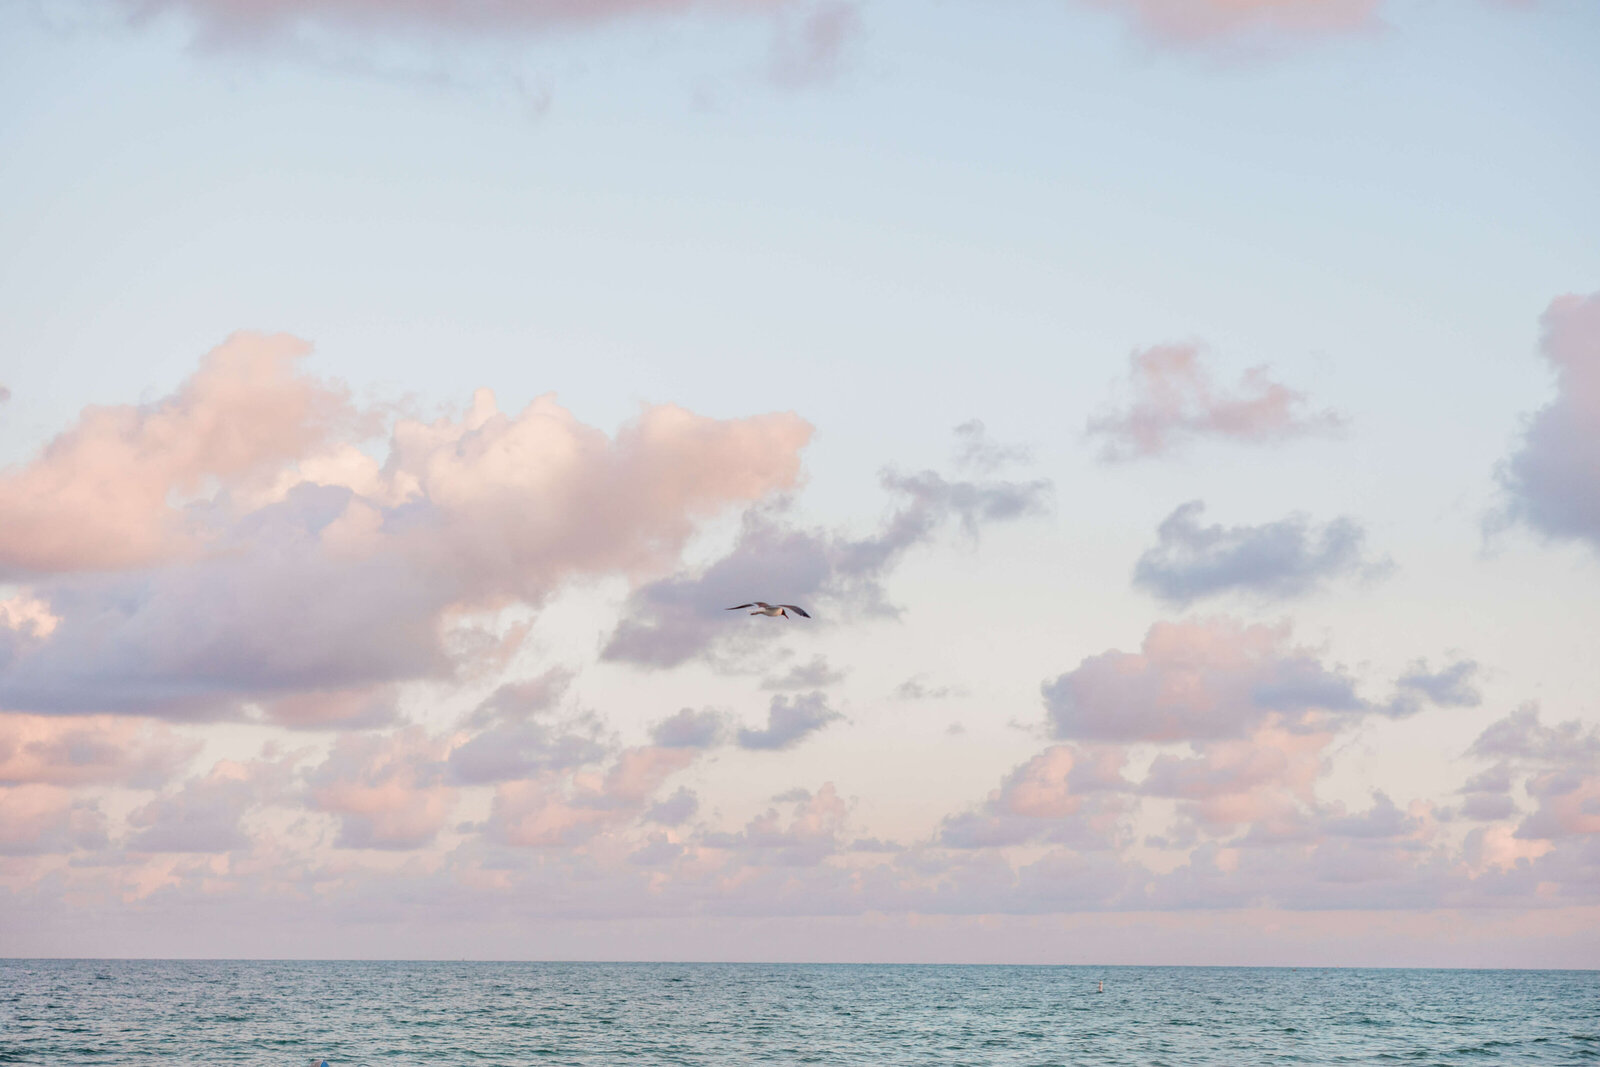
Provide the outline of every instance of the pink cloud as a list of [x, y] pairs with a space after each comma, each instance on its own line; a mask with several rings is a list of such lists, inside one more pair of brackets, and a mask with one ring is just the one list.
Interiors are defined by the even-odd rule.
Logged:
[[11, 787], [0, 787], [0, 856], [32, 856], [103, 847], [107, 843], [106, 820], [94, 802], [77, 799], [69, 790], [46, 784], [25, 784]]
[[7, 600], [0, 621], [0, 707], [34, 711], [132, 711], [192, 718], [236, 717], [253, 701], [266, 717], [299, 727], [374, 724], [389, 718], [388, 684], [503, 664], [527, 632], [527, 621], [501, 626], [492, 613], [516, 603], [535, 606], [569, 578], [613, 574], [643, 576], [670, 568], [699, 523], [723, 510], [794, 486], [811, 427], [792, 413], [718, 421], [671, 406], [648, 407], [613, 437], [579, 422], [549, 396], [514, 414], [501, 413], [486, 389], [459, 418], [397, 420], [382, 458], [356, 448], [380, 423], [377, 412], [356, 411], [343, 391], [296, 373], [304, 346], [289, 339], [238, 335], [207, 357], [198, 373], [170, 397], [144, 407], [90, 409], [33, 462], [0, 475], [0, 566], [36, 575], [25, 601]]
[[685, 749], [667, 749], [655, 747], [642, 747], [626, 750], [620, 754], [615, 764], [608, 773], [602, 788], [605, 796], [635, 808], [649, 800], [671, 775], [685, 768], [697, 758], [696, 751]]
[[1126, 16], [1145, 32], [1162, 41], [1188, 46], [1280, 39], [1302, 39], [1345, 34], [1376, 28], [1382, 0], [1085, 0], [1094, 5]]
[[1012, 775], [1003, 788], [1003, 807], [1016, 814], [1038, 818], [1057, 818], [1073, 814], [1078, 810], [1082, 798], [1071, 793], [1069, 779], [1075, 763], [1073, 750], [1067, 746], [1054, 746], [1031, 760]]
[[109, 716], [63, 718], [20, 714], [0, 714], [0, 784], [35, 783], [68, 786], [112, 784], [143, 788], [157, 787], [180, 770], [200, 748], [200, 742], [179, 736], [165, 723]]
[[[721, 854], [721, 860], [736, 869], [777, 867], [782, 868], [816, 866], [839, 850], [851, 805], [839, 796], [833, 783], [824, 783], [815, 793], [800, 788], [775, 798], [777, 805], [754, 817], [739, 832], [707, 834], [701, 841], [704, 846]], [[747, 871], [724, 885], [736, 885], [751, 874]], [[788, 808], [787, 818], [779, 806]]]
[[1043, 839], [1085, 850], [1111, 848], [1119, 838], [1123, 818], [1132, 809], [1125, 799], [1113, 795], [1132, 791], [1132, 784], [1121, 776], [1127, 753], [1117, 746], [1054, 745], [1013, 770], [977, 809], [945, 817], [937, 839], [941, 845], [959, 849], [977, 849], [1015, 845]]
[[1205, 740], [1247, 736], [1272, 717], [1295, 725], [1372, 709], [1356, 692], [1354, 680], [1337, 668], [1327, 668], [1313, 650], [1292, 645], [1287, 626], [1246, 625], [1230, 618], [1153, 624], [1137, 654], [1113, 650], [1086, 658], [1078, 667], [1045, 684], [1042, 693], [1057, 737], [1114, 741], [1156, 741]]
[[188, 780], [180, 789], [154, 798], [130, 814], [129, 827], [136, 831], [125, 844], [130, 851], [149, 853], [219, 853], [249, 849], [252, 839], [243, 824], [244, 817], [259, 806], [286, 801], [295, 767], [304, 753], [279, 754], [273, 750], [264, 758], [249, 761], [219, 760], [208, 774]]
[[492, 839], [503, 844], [522, 847], [554, 847], [575, 845], [596, 833], [615, 816], [609, 809], [588, 805], [570, 798], [558, 783], [536, 780], [515, 780], [496, 786], [488, 832]]
[[1179, 799], [1184, 813], [1211, 834], [1225, 834], [1244, 826], [1255, 841], [1282, 841], [1314, 834], [1314, 820], [1323, 814], [1315, 795], [1315, 784], [1328, 768], [1327, 751], [1335, 736], [1330, 732], [1290, 731], [1279, 725], [1274, 715], [1248, 738], [1195, 742], [1192, 755], [1158, 754], [1139, 788], [1146, 795]]
[[1600, 296], [1600, 292], [1582, 296], [1570, 294], [1554, 299], [1542, 316], [1542, 354], [1556, 376], [1556, 398], [1529, 418], [1520, 445], [1500, 472], [1501, 481], [1511, 500], [1510, 517], [1550, 537], [1580, 540], [1600, 551]]
[[1544, 856], [1556, 847], [1550, 840], [1519, 838], [1511, 825], [1497, 824], [1476, 829], [1469, 834], [1463, 849], [1464, 858], [1476, 875], [1493, 868], [1506, 872], [1511, 872]]
[[307, 776], [312, 807], [339, 817], [340, 828], [337, 845], [348, 848], [415, 849], [432, 841], [455, 809], [458, 792], [444, 780], [443, 765], [449, 741], [428, 736], [420, 727], [408, 727], [386, 736], [346, 734], [338, 738], [325, 761]]
[[0, 576], [135, 567], [193, 549], [201, 531], [170, 498], [205, 491], [210, 483], [232, 486], [302, 457], [349, 424], [354, 415], [344, 391], [296, 374], [295, 363], [309, 351], [304, 343], [282, 335], [238, 334], [206, 356], [199, 370], [172, 395], [152, 404], [85, 408], [77, 425], [54, 438], [33, 462], [0, 474]]
[[1270, 722], [1256, 730], [1249, 738], [1209, 742], [1196, 746], [1199, 754], [1191, 758], [1163, 754], [1155, 759], [1141, 788], [1148, 794], [1195, 800], [1245, 796], [1267, 789], [1289, 792], [1308, 804], [1313, 802], [1313, 786], [1325, 767], [1325, 751], [1332, 740], [1331, 732], [1292, 732]]
[[[1580, 840], [1600, 834], [1600, 730], [1576, 719], [1550, 726], [1541, 721], [1537, 705], [1527, 704], [1487, 727], [1470, 748], [1468, 755], [1498, 761], [1487, 771], [1471, 779], [1463, 790], [1480, 810], [1489, 809], [1494, 818], [1510, 818], [1517, 812], [1510, 795], [1518, 779], [1536, 808], [1515, 828], [1515, 838], [1524, 841]], [[1488, 802], [1499, 799], [1501, 811], [1494, 811]]]
[[702, 754], [700, 749], [641, 746], [620, 750], [605, 773], [571, 766], [500, 783], [495, 790], [488, 832], [492, 839], [507, 844], [526, 847], [574, 846], [610, 828], [622, 829], [636, 822], [669, 778], [693, 764]]
[[1590, 773], [1554, 770], [1542, 773], [1529, 780], [1527, 784], [1528, 793], [1538, 801], [1540, 807], [1518, 830], [1518, 837], [1534, 839], [1555, 839], [1600, 834], [1600, 768], [1590, 767]]
[[1088, 434], [1102, 439], [1101, 458], [1111, 461], [1151, 458], [1173, 453], [1192, 440], [1210, 438], [1252, 443], [1274, 442], [1307, 435], [1337, 431], [1346, 420], [1332, 411], [1306, 412], [1306, 395], [1270, 379], [1266, 367], [1247, 369], [1236, 392], [1218, 391], [1203, 361], [1199, 345], [1170, 343], [1134, 352], [1130, 358], [1129, 391], [1132, 397], [1126, 407], [1089, 420]]
[[0, 601], [0, 626], [10, 630], [20, 639], [39, 639], [48, 638], [61, 620], [50, 611], [48, 603], [26, 592], [22, 592]]

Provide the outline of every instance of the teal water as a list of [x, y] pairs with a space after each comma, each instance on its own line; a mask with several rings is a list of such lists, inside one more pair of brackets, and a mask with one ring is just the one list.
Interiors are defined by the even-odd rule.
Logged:
[[471, 1065], [530, 1064], [1130, 1065], [1389, 1064], [1571, 1064], [1600, 1061], [1600, 972], [1044, 967], [0, 960], [0, 1062], [35, 1064], [308, 1064], [324, 1056], [333, 1067], [367, 1064]]

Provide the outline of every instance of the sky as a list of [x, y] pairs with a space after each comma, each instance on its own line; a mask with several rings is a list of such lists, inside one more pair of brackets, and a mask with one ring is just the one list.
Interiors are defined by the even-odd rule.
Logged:
[[[27, 0], [0, 8], [0, 954], [12, 956], [603, 959], [1566, 967], [1600, 966], [1600, 143], [1600, 7], [1578, 0], [499, 0]], [[809, 620], [725, 610], [753, 599], [802, 605]]]

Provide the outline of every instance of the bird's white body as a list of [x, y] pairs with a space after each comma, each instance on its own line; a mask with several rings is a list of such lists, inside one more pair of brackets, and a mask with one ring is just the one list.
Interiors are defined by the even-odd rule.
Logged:
[[748, 608], [756, 609], [749, 612], [752, 616], [756, 615], [789, 618], [790, 611], [803, 618], [811, 618], [807, 612], [795, 605], [777, 604], [769, 604], [765, 602], [752, 602], [732, 607], [726, 610], [738, 610]]

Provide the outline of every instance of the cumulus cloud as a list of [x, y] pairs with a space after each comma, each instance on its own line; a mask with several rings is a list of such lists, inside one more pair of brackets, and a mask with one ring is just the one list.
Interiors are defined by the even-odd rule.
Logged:
[[651, 736], [655, 745], [665, 748], [703, 749], [712, 747], [720, 742], [726, 728], [725, 716], [719, 712], [709, 709], [698, 712], [690, 708], [683, 708], [672, 716], [656, 724], [651, 730]]
[[[700, 753], [695, 749], [643, 746], [621, 750], [607, 772], [531, 778], [506, 782], [496, 787], [488, 830], [491, 839], [504, 844], [527, 848], [574, 847], [611, 828], [628, 824], [647, 811], [657, 810], [650, 802], [670, 777], [690, 766]], [[670, 798], [662, 812], [669, 819], [674, 813]], [[687, 803], [679, 798], [676, 806], [681, 810]], [[681, 814], [686, 819], [693, 811]]]
[[1096, 850], [1114, 847], [1122, 833], [1122, 819], [1129, 809], [1126, 801], [1113, 795], [1131, 788], [1120, 776], [1125, 757], [1120, 749], [1102, 746], [1090, 749], [1069, 745], [1054, 745], [1012, 771], [978, 810], [948, 816], [942, 823], [937, 840], [944, 847], [963, 849], [1002, 847], [1040, 840], [1069, 845], [1081, 850]]
[[291, 337], [240, 334], [207, 355], [196, 372], [173, 394], [153, 404], [86, 407], [76, 426], [55, 437], [32, 463], [0, 472], [0, 579], [52, 573], [128, 568], [196, 550], [204, 536], [203, 515], [180, 507], [173, 498], [198, 494], [208, 482], [245, 485], [317, 450], [355, 422], [355, 412], [344, 389], [295, 373], [309, 346]]
[[685, 787], [681, 787], [670, 796], [651, 807], [644, 814], [645, 821], [667, 826], [679, 826], [691, 819], [699, 811], [699, 800], [697, 794]]
[[1257, 845], [1304, 841], [1323, 831], [1316, 824], [1321, 809], [1315, 797], [1315, 783], [1327, 768], [1327, 750], [1334, 737], [1333, 730], [1290, 730], [1274, 719], [1267, 719], [1245, 737], [1192, 742], [1188, 753], [1162, 753], [1155, 758], [1138, 788], [1143, 795], [1179, 800], [1181, 814], [1197, 827], [1213, 835], [1228, 834], [1243, 826], [1247, 831], [1241, 843]]
[[[1575, 719], [1549, 726], [1542, 721], [1536, 705], [1526, 704], [1488, 726], [1468, 750], [1467, 756], [1494, 762], [1464, 785], [1464, 816], [1489, 823], [1472, 830], [1466, 841], [1467, 859], [1479, 871], [1497, 870], [1545, 880], [1570, 892], [1567, 883], [1593, 879], [1600, 869], [1594, 844], [1600, 841], [1600, 729]], [[1520, 783], [1534, 810], [1521, 810], [1512, 792]]]
[[1249, 443], [1275, 442], [1306, 435], [1332, 432], [1343, 426], [1345, 419], [1332, 411], [1308, 412], [1306, 395], [1271, 379], [1265, 366], [1246, 370], [1236, 392], [1218, 391], [1203, 361], [1201, 348], [1195, 344], [1168, 344], [1135, 351], [1130, 358], [1127, 405], [1089, 420], [1088, 434], [1101, 440], [1100, 458], [1113, 462], [1157, 457], [1174, 453], [1196, 439], [1218, 439]]
[[1399, 677], [1388, 700], [1374, 701], [1359, 695], [1356, 680], [1341, 667], [1327, 664], [1316, 650], [1293, 644], [1288, 625], [1250, 625], [1225, 617], [1153, 624], [1136, 654], [1113, 650], [1085, 658], [1077, 668], [1043, 684], [1042, 689], [1053, 734], [1061, 739], [1125, 742], [1213, 741], [1248, 737], [1270, 723], [1301, 733], [1338, 729], [1366, 715], [1401, 717], [1417, 713], [1427, 702], [1437, 706], [1471, 706], [1478, 697], [1472, 682], [1477, 664], [1463, 660], [1432, 674], [1421, 660]]
[[[909, 844], [862, 836], [850, 823], [851, 805], [831, 786], [787, 791], [742, 826], [683, 828], [698, 814], [698, 797], [683, 787], [662, 799], [662, 786], [696, 757], [693, 750], [646, 747], [623, 750], [602, 770], [550, 773], [497, 787], [489, 823], [459, 830], [482, 835], [398, 867], [385, 858], [352, 854], [329, 861], [312, 852], [250, 859], [244, 852], [174, 861], [172, 853], [103, 853], [48, 867], [80, 898], [119, 908], [158, 889], [176, 907], [203, 894], [246, 910], [258, 892], [295, 901], [296, 914], [404, 923], [411, 914], [480, 916], [497, 924], [532, 918], [611, 917], [1024, 914], [1250, 907], [1391, 910], [1594, 902], [1591, 813], [1597, 808], [1587, 786], [1541, 776], [1583, 764], [1519, 765], [1508, 781], [1527, 773], [1529, 801], [1548, 804], [1551, 837], [1534, 838], [1506, 819], [1447, 834], [1425, 800], [1402, 804], [1380, 790], [1355, 807], [1317, 801], [1314, 785], [1327, 768], [1328, 735], [1268, 722], [1244, 737], [1162, 745], [1142, 778], [1122, 745], [1072, 742], [1052, 745], [1016, 766], [977, 807], [947, 817], [928, 841]], [[26, 823], [0, 829], [0, 849], [37, 868], [65, 850], [105, 849], [105, 832], [91, 804], [72, 810], [59, 792], [30, 801]], [[1591, 750], [1582, 728], [1548, 727], [1522, 713], [1485, 735], [1480, 756], [1500, 762], [1541, 759], [1565, 738]], [[1151, 818], [1175, 804], [1179, 818], [1143, 846], [1166, 854], [1153, 865], [1129, 847]], [[1473, 783], [1487, 793], [1507, 777], [1493, 767]], [[326, 887], [308, 898], [305, 883]]]
[[557, 667], [529, 679], [502, 684], [465, 717], [463, 731], [452, 738], [445, 762], [451, 782], [461, 785], [479, 785], [567, 771], [598, 762], [610, 753], [612, 746], [600, 721], [592, 712], [579, 712], [558, 718], [552, 715], [573, 678], [572, 671]]
[[1505, 717], [1488, 726], [1469, 749], [1469, 754], [1477, 757], [1558, 762], [1570, 759], [1585, 762], [1600, 759], [1600, 733], [1575, 720], [1549, 726], [1542, 723], [1537, 705], [1530, 703], [1521, 706]]
[[282, 796], [290, 786], [293, 768], [301, 756], [300, 752], [246, 762], [224, 760], [217, 762], [209, 773], [186, 782], [180, 790], [154, 798], [128, 816], [129, 826], [137, 831], [124, 846], [133, 852], [218, 853], [246, 849], [251, 842], [242, 821], [247, 813]]
[[107, 820], [95, 801], [75, 797], [70, 791], [56, 786], [36, 783], [0, 788], [0, 856], [35, 856], [102, 848], [108, 843]]
[[1153, 625], [1137, 653], [1110, 651], [1084, 659], [1077, 668], [1043, 684], [1043, 693], [1053, 732], [1057, 738], [1124, 742], [1211, 739], [1247, 736], [1271, 717], [1304, 728], [1320, 720], [1377, 710], [1358, 694], [1355, 680], [1338, 667], [1328, 667], [1313, 649], [1292, 645], [1287, 626], [1245, 625], [1233, 619], [1219, 618]]
[[1600, 296], [1600, 292], [1583, 296], [1570, 294], [1556, 298], [1543, 314], [1541, 352], [1556, 376], [1556, 398], [1529, 418], [1519, 446], [1500, 470], [1500, 481], [1510, 500], [1509, 517], [1553, 538], [1579, 540], [1600, 551]]
[[1481, 702], [1481, 693], [1474, 682], [1480, 667], [1474, 660], [1460, 660], [1450, 664], [1436, 672], [1430, 670], [1426, 660], [1419, 660], [1404, 674], [1397, 679], [1396, 684], [1400, 700], [1424, 699], [1440, 707], [1477, 707]]
[[546, 771], [561, 771], [596, 762], [608, 752], [597, 725], [591, 720], [582, 719], [568, 724], [549, 724], [531, 721], [498, 722], [450, 750], [447, 762], [452, 781], [462, 785], [481, 784], [530, 777]]
[[[925, 875], [971, 877], [979, 869], [993, 870], [994, 859], [971, 862], [963, 854], [1016, 855], [1015, 848], [1054, 842], [1061, 860], [1116, 848], [1103, 891], [1084, 901], [1088, 906], [1181, 908], [1242, 906], [1267, 902], [1284, 907], [1415, 907], [1548, 899], [1594, 900], [1592, 843], [1600, 833], [1600, 732], [1576, 722], [1546, 727], [1527, 706], [1487, 728], [1467, 755], [1494, 763], [1462, 787], [1468, 802], [1453, 816], [1420, 799], [1402, 806], [1380, 789], [1361, 809], [1319, 799], [1317, 786], [1331, 770], [1335, 740], [1357, 721], [1347, 717], [1324, 717], [1317, 726], [1269, 714], [1239, 736], [1162, 741], [1141, 778], [1127, 777], [1127, 750], [1119, 744], [1055, 744], [1010, 772], [979, 808], [946, 817], [933, 843], [953, 853], [921, 853], [917, 868]], [[1189, 858], [1163, 875], [1143, 868], [1123, 850], [1135, 826], [1151, 816], [1145, 798], [1176, 804], [1176, 819], [1144, 845]], [[1027, 908], [1027, 866], [1007, 865], [988, 893], [1010, 899], [1012, 908]], [[1461, 815], [1477, 824], [1462, 837], [1441, 833], [1442, 820]], [[1519, 780], [1534, 808], [1522, 813], [1511, 794]], [[1466, 693], [1454, 683], [1440, 691], [1441, 703], [1460, 702]], [[1120, 895], [1132, 884], [1144, 887], [1135, 899]], [[1446, 670], [1457, 681], [1471, 673]]]
[[1470, 778], [1458, 792], [1465, 797], [1461, 813], [1465, 818], [1482, 821], [1500, 821], [1509, 819], [1516, 813], [1516, 806], [1511, 794], [1513, 786], [1513, 772], [1510, 760], [1503, 760]]
[[568, 668], [554, 667], [530, 679], [502, 684], [467, 717], [466, 726], [479, 727], [499, 722], [520, 722], [545, 712], [555, 707], [569, 688], [575, 674]]
[[457, 673], [477, 662], [502, 663], [527, 629], [495, 624], [495, 613], [516, 603], [536, 606], [569, 577], [665, 570], [704, 517], [793, 486], [810, 427], [792, 414], [716, 421], [671, 406], [647, 408], [613, 438], [582, 424], [547, 396], [514, 415], [501, 413], [486, 389], [460, 418], [396, 420], [383, 458], [358, 449], [380, 420], [351, 406], [344, 390], [297, 372], [306, 346], [289, 338], [240, 335], [218, 348], [172, 396], [142, 407], [92, 408], [30, 463], [0, 473], [0, 574], [30, 579], [27, 605], [9, 602], [0, 624], [0, 707], [51, 713], [119, 711], [187, 718], [236, 717], [255, 704], [264, 716], [297, 727], [375, 725], [392, 719], [391, 683]]
[[449, 783], [445, 761], [449, 742], [429, 735], [419, 727], [408, 727], [387, 735], [343, 734], [336, 741], [326, 759], [306, 776], [312, 808], [337, 816], [340, 828], [335, 844], [342, 848], [404, 850], [425, 846], [445, 826], [457, 802], [458, 791]]
[[1301, 40], [1347, 34], [1377, 28], [1382, 0], [1082, 0], [1087, 4], [1117, 13], [1129, 19], [1139, 30], [1162, 42], [1186, 47], [1203, 46], [1269, 45], [1283, 40]]
[[162, 722], [107, 716], [61, 718], [20, 714], [0, 714], [0, 785], [35, 783], [63, 786], [120, 785], [135, 788], [157, 788], [182, 769], [201, 747], [199, 741], [180, 736]]
[[879, 482], [896, 505], [877, 532], [862, 538], [831, 530], [802, 528], [789, 521], [784, 507], [753, 508], [746, 513], [738, 542], [728, 554], [708, 566], [643, 585], [630, 597], [627, 612], [603, 649], [603, 658], [650, 668], [671, 668], [695, 658], [725, 659], [731, 649], [771, 640], [783, 632], [780, 627], [734, 627], [745, 618], [732, 616], [723, 609], [758, 597], [773, 602], [799, 603], [816, 616], [896, 615], [883, 583], [909, 550], [930, 540], [952, 522], [971, 539], [983, 526], [1040, 514], [1047, 505], [1052, 484], [1043, 480], [1020, 482], [984, 477], [973, 480], [950, 480], [932, 470], [910, 475], [885, 471]]
[[[1425, 800], [1402, 807], [1380, 790], [1360, 809], [1320, 800], [1316, 787], [1329, 771], [1336, 732], [1354, 725], [1349, 719], [1330, 719], [1318, 730], [1271, 715], [1240, 736], [1161, 742], [1141, 777], [1128, 775], [1128, 751], [1122, 744], [1055, 744], [1010, 771], [980, 807], [945, 818], [930, 848], [915, 849], [904, 866], [945, 885], [946, 903], [1003, 900], [1010, 911], [1144, 908], [1181, 909], [1270, 905], [1281, 907], [1408, 907], [1490, 900], [1498, 893], [1531, 891], [1486, 884], [1463, 861], [1470, 852], [1439, 833], [1440, 820]], [[1128, 849], [1137, 832], [1170, 806], [1175, 812], [1161, 834], [1145, 836], [1144, 846], [1183, 860], [1175, 866], [1145, 867]], [[1034, 863], [1027, 862], [1042, 843], [1057, 846]], [[1575, 871], [1558, 875], [1569, 886]], [[1098, 884], [1084, 884], [1090, 871]]]
[[778, 805], [789, 807], [788, 817], [776, 806], [755, 817], [740, 831], [733, 833], [708, 833], [701, 840], [702, 845], [733, 854], [740, 864], [773, 867], [793, 867], [814, 866], [841, 849], [841, 835], [849, 816], [849, 804], [840, 796], [832, 783], [826, 783], [814, 794], [802, 788], [774, 798]]
[[819, 691], [790, 698], [782, 695], [772, 697], [769, 707], [766, 727], [760, 729], [744, 728], [738, 731], [737, 740], [739, 747], [749, 750], [783, 750], [796, 746], [807, 737], [843, 716], [828, 705], [827, 696]]
[[1158, 526], [1158, 544], [1141, 555], [1135, 567], [1133, 583], [1165, 601], [1182, 606], [1207, 597], [1237, 592], [1265, 599], [1287, 599], [1307, 594], [1331, 578], [1351, 574], [1377, 574], [1385, 563], [1369, 559], [1364, 551], [1365, 533], [1355, 521], [1343, 517], [1317, 527], [1303, 514], [1255, 526], [1201, 525], [1204, 503], [1196, 499], [1178, 507]]

